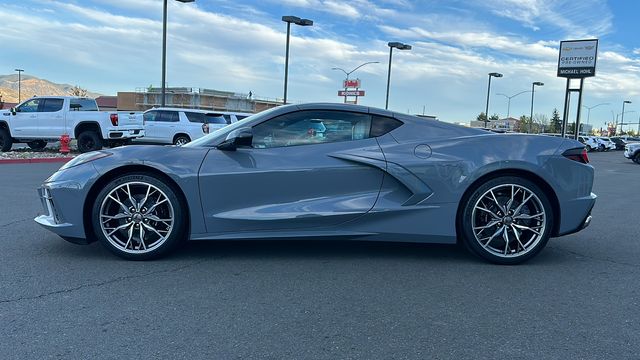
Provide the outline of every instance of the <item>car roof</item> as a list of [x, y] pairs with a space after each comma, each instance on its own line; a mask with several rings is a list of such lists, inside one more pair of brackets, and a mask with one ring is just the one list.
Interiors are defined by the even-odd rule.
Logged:
[[224, 111], [220, 111], [205, 109], [182, 108], [170, 107], [155, 107], [145, 111], [145, 112], [154, 110], [157, 111], [171, 111], [188, 112], [192, 112], [209, 114], [236, 115], [242, 115], [249, 116], [254, 114], [252, 113], [242, 112]]

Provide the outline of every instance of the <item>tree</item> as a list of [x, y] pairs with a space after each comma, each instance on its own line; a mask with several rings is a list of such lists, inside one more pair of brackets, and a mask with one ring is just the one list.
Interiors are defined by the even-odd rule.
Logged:
[[558, 110], [555, 107], [550, 122], [550, 124], [549, 131], [553, 133], [557, 133], [561, 132], [562, 128], [562, 121], [560, 118]]
[[519, 131], [528, 133], [531, 132], [531, 119], [529, 116], [523, 115], [519, 118]]
[[500, 118], [498, 114], [494, 113], [493, 115], [489, 117], [489, 120], [499, 120]]
[[534, 129], [536, 129], [535, 133], [540, 133], [545, 132], [545, 129], [548, 129], [549, 121], [548, 117], [544, 114], [535, 114], [533, 124], [534, 122]]
[[476, 118], [477, 121], [481, 121], [483, 122], [487, 120], [486, 114], [483, 112], [481, 112]]
[[77, 85], [73, 87], [72, 87], [69, 92], [71, 96], [86, 97], [87, 95], [87, 90], [82, 88]]

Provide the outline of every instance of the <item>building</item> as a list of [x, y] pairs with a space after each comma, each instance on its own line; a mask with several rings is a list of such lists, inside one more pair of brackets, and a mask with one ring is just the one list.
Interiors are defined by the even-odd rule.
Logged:
[[[490, 129], [504, 131], [519, 131], [520, 120], [515, 118], [510, 117], [505, 119], [493, 120], [488, 120], [486, 128]], [[485, 121], [480, 121], [474, 120], [470, 122], [470, 127], [481, 128], [485, 128]]]
[[[166, 88], [166, 107], [173, 107], [202, 109], [218, 111], [258, 112], [281, 105], [283, 103], [277, 99], [268, 99], [255, 97], [251, 94], [242, 94], [231, 92], [200, 88], [176, 87]], [[145, 89], [139, 89], [134, 92], [117, 92], [117, 109], [123, 111], [143, 111], [155, 107], [161, 107], [161, 88], [149, 88]]]
[[99, 109], [102, 111], [114, 111], [118, 110], [117, 105], [117, 96], [100, 96], [95, 99]]

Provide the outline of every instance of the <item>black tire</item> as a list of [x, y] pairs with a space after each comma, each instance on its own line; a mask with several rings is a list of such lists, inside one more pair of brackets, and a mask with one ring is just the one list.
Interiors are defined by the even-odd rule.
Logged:
[[0, 128], [0, 151], [2, 152], [6, 152], [11, 150], [13, 144], [13, 140], [10, 134], [6, 129]]
[[637, 152], [633, 158], [632, 157], [633, 161], [637, 164], [640, 164], [640, 152], [638, 152], [638, 154]]
[[[182, 202], [174, 189], [153, 174], [143, 173], [130, 173], [116, 178], [107, 184], [99, 193], [92, 207], [92, 223], [95, 235], [104, 246], [116, 255], [128, 260], [150, 260], [166, 255], [184, 242], [187, 226], [187, 217]], [[126, 216], [121, 205], [108, 198], [109, 194], [113, 195], [114, 190], [124, 206], [128, 206], [131, 217], [110, 220], [100, 214], [112, 216], [109, 212], [120, 212], [122, 216]], [[143, 202], [148, 185], [160, 191], [150, 193], [149, 197], [138, 210], [131, 211], [133, 206], [123, 189], [129, 189], [134, 201]], [[151, 221], [145, 216], [155, 216], [159, 218], [173, 218], [171, 229], [166, 222]], [[131, 224], [109, 236], [113, 229]], [[103, 218], [108, 220], [104, 221], [105, 229], [100, 225]], [[148, 227], [153, 227], [157, 230], [154, 234]], [[159, 236], [169, 229], [164, 235], [164, 240]], [[153, 206], [153, 204], [162, 200], [161, 204]], [[140, 239], [143, 239], [145, 246], [140, 244]], [[148, 210], [143, 206], [152, 205]], [[162, 201], [165, 197], [169, 201]]]
[[175, 145], [181, 146], [186, 144], [190, 142], [191, 140], [187, 135], [183, 135], [182, 134], [175, 136], [173, 143]]
[[[553, 210], [547, 195], [534, 183], [521, 177], [511, 176], [504, 176], [491, 179], [477, 187], [470, 195], [465, 197], [459, 220], [459, 229], [466, 247], [476, 255], [495, 264], [510, 265], [518, 264], [528, 260], [535, 256], [546, 246], [553, 228]], [[515, 199], [508, 208], [518, 210], [518, 213], [502, 213], [510, 198]], [[524, 197], [534, 194], [527, 202], [520, 206], [521, 199], [519, 193]], [[498, 208], [492, 200], [494, 196], [504, 209]], [[535, 218], [523, 219], [517, 217], [539, 215]], [[515, 190], [515, 196], [510, 195], [511, 184]], [[492, 213], [479, 209], [478, 207], [492, 211]], [[491, 198], [487, 197], [491, 190], [493, 194]], [[505, 227], [507, 233], [505, 242], [504, 233]], [[500, 221], [489, 227], [494, 221]], [[530, 229], [525, 231], [522, 227]]]
[[593, 149], [590, 145], [586, 145], [586, 150], [587, 152], [591, 152]]
[[99, 150], [103, 148], [103, 141], [100, 135], [94, 131], [88, 130], [83, 132], [78, 135], [77, 142], [78, 150], [82, 153]]
[[46, 141], [40, 140], [36, 140], [34, 141], [28, 142], [27, 145], [33, 150], [42, 150], [46, 147], [47, 143]]

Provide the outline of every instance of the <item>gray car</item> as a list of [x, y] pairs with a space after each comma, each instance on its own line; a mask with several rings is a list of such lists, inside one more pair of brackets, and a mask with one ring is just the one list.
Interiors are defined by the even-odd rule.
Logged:
[[596, 196], [591, 192], [594, 174], [582, 144], [571, 139], [515, 134], [497, 134], [363, 106], [335, 104], [286, 105], [251, 116], [183, 146], [130, 146], [79, 155], [47, 179], [39, 190], [45, 212], [34, 221], [73, 243], [85, 244], [97, 240], [122, 258], [139, 260], [155, 258], [171, 251], [186, 240], [294, 239], [299, 240], [325, 238], [455, 244], [459, 241], [475, 254], [497, 264], [516, 264], [531, 258], [541, 251], [550, 238], [577, 232], [589, 224]]

